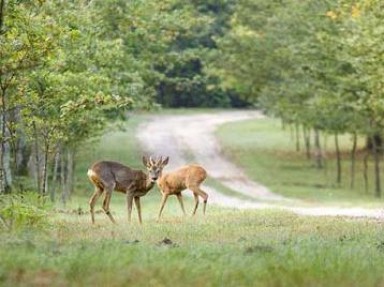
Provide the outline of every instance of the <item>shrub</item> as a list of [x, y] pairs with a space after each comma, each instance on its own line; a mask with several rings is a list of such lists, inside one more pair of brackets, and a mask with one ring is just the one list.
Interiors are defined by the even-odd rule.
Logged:
[[43, 199], [39, 194], [31, 192], [26, 193], [14, 194], [9, 195], [9, 194], [0, 196], [0, 221], [1, 227], [9, 230], [21, 228], [26, 227], [35, 227], [43, 225], [47, 223], [47, 214], [44, 208], [44, 204]]

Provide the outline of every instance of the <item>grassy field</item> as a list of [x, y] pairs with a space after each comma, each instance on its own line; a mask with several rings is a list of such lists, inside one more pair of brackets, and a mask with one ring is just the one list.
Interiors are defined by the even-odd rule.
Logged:
[[[135, 223], [130, 226], [126, 223], [124, 213], [117, 217], [118, 225], [112, 225], [102, 213], [97, 218], [97, 225], [91, 226], [88, 214], [80, 215], [74, 213], [50, 214], [49, 223], [37, 229], [25, 229], [1, 235], [0, 262], [0, 286], [273, 286], [384, 286], [384, 232], [381, 221], [359, 219], [300, 217], [292, 214], [269, 211], [245, 211], [210, 209], [207, 217], [185, 218], [169, 214], [159, 224], [147, 215], [142, 227]], [[113, 203], [114, 210], [123, 210], [125, 206]]]
[[[118, 224], [114, 226], [102, 212], [97, 212], [95, 225], [91, 225], [87, 202], [92, 193], [92, 188], [85, 176], [88, 165], [101, 156], [130, 163], [141, 169], [141, 155], [134, 134], [135, 127], [144, 119], [140, 114], [129, 121], [125, 131], [114, 131], [105, 135], [99, 143], [90, 144], [82, 149], [77, 170], [78, 184], [77, 193], [65, 208], [59, 205], [47, 207], [43, 210], [32, 211], [42, 216], [32, 222], [26, 219], [12, 230], [0, 229], [0, 286], [220, 286], [384, 286], [384, 233], [383, 222], [374, 219], [330, 217], [303, 217], [287, 212], [272, 210], [248, 210], [226, 209], [209, 205], [206, 217], [202, 216], [199, 208], [197, 217], [183, 216], [175, 198], [170, 198], [160, 222], [155, 222], [160, 198], [159, 191], [155, 189], [142, 199], [143, 218], [144, 224], [140, 226], [134, 209], [133, 224], [128, 225], [124, 195], [113, 194], [111, 207]], [[334, 196], [314, 196], [318, 190], [312, 186], [314, 181], [323, 183], [323, 178], [310, 177], [307, 173], [314, 172], [300, 156], [290, 153], [291, 144], [274, 121], [266, 121], [255, 127], [253, 122], [229, 124], [218, 131], [223, 143], [230, 138], [233, 142], [227, 154], [241, 163], [248, 173], [283, 194], [295, 196], [295, 186], [290, 186], [287, 181], [300, 182], [298, 195], [309, 200], [330, 201], [348, 201], [342, 188], [330, 188]], [[356, 191], [351, 201], [364, 200], [370, 202], [369, 197]], [[295, 175], [285, 175], [281, 170], [292, 172], [291, 164], [299, 166], [304, 163], [307, 167], [297, 168]], [[262, 169], [271, 167], [280, 176], [272, 176]], [[192, 198], [186, 198], [186, 209], [192, 211]], [[246, 161], [243, 156], [251, 152], [255, 159]], [[247, 131], [258, 129], [258, 135], [246, 135]], [[243, 136], [230, 136], [234, 129]]]
[[[296, 151], [296, 143], [289, 128], [283, 129], [279, 120], [269, 119], [265, 119], [225, 124], [218, 129], [217, 133], [226, 155], [244, 169], [249, 177], [269, 187], [272, 191], [289, 197], [300, 198], [310, 203], [317, 202], [324, 204], [378, 206], [382, 206], [384, 200], [373, 197], [374, 182], [372, 162], [370, 163], [369, 172], [368, 191], [366, 191], [364, 183], [362, 154], [358, 154], [355, 176], [355, 187], [350, 189], [350, 160], [351, 136], [345, 135], [340, 137], [340, 145], [342, 149], [342, 184], [336, 184], [336, 165], [333, 136], [326, 136], [322, 138], [322, 144], [325, 148], [325, 168], [321, 169], [316, 168], [314, 162], [307, 159], [302, 141], [300, 151]], [[364, 139], [360, 139], [359, 143], [360, 149], [364, 144]]]

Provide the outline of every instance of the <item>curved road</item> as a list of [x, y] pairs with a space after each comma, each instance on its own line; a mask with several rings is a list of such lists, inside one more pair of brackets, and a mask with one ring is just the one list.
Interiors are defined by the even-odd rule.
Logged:
[[160, 115], [150, 116], [147, 121], [138, 128], [137, 135], [145, 152], [157, 156], [170, 156], [170, 162], [165, 171], [172, 170], [182, 165], [194, 162], [199, 163], [207, 169], [209, 176], [227, 188], [246, 196], [236, 197], [225, 195], [211, 186], [202, 187], [209, 193], [209, 202], [228, 207], [239, 208], [277, 208], [289, 210], [298, 214], [307, 215], [370, 217], [380, 218], [384, 217], [384, 210], [380, 209], [347, 208], [329, 207], [304, 207], [299, 200], [288, 199], [273, 193], [266, 187], [249, 179], [241, 169], [224, 157], [217, 140], [214, 135], [214, 131], [219, 125], [230, 122], [252, 119], [258, 120], [264, 116], [259, 111], [226, 111], [218, 112], [184, 115]]

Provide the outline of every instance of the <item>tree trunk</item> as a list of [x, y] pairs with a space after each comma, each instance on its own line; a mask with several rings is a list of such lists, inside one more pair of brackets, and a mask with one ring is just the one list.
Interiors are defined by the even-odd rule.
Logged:
[[309, 161], [311, 157], [311, 151], [310, 134], [310, 130], [308, 128], [304, 127], [303, 128], [303, 133], [305, 145], [306, 151], [306, 156]]
[[380, 153], [383, 150], [384, 146], [384, 142], [381, 135], [377, 133], [376, 133], [371, 136], [367, 137], [366, 142], [366, 148], [372, 152], [373, 152], [375, 147], [377, 148]]
[[317, 168], [319, 168], [319, 169], [324, 167], [322, 149], [321, 150], [320, 138], [320, 134], [318, 129], [315, 129], [314, 136], [314, 143], [315, 147], [314, 152], [315, 163]]
[[336, 150], [337, 168], [337, 180], [336, 180], [338, 184], [341, 184], [341, 157], [339, 143], [338, 137], [338, 133], [335, 133], [335, 146]]
[[[15, 170], [15, 175], [20, 176], [28, 176], [28, 161], [31, 151], [30, 145], [27, 143], [26, 136], [22, 128], [18, 127], [15, 131], [14, 138], [15, 138], [14, 143], [14, 147], [15, 167], [14, 172]], [[16, 124], [16, 125], [22, 121], [21, 116], [21, 108], [17, 107], [13, 115], [13, 120]]]
[[20, 139], [18, 140], [17, 149], [16, 159], [17, 161], [17, 168], [16, 172], [18, 176], [27, 176], [28, 174], [28, 161], [31, 155], [31, 146], [27, 144], [26, 143], [25, 139]]
[[44, 151], [44, 155], [42, 173], [42, 194], [44, 197], [47, 193], [48, 179], [48, 170], [47, 165], [48, 167], [49, 146], [48, 139], [45, 139]]
[[38, 190], [40, 194], [42, 191], [41, 170], [40, 165], [41, 165], [40, 161], [41, 161], [40, 157], [40, 153], [38, 140], [38, 136], [37, 129], [35, 124], [33, 124], [33, 128], [35, 137], [34, 142], [34, 162], [35, 174], [35, 178], [37, 186], [37, 190]]
[[[5, 141], [6, 119], [6, 104], [5, 97], [6, 89], [3, 82], [2, 75], [1, 73], [0, 75], [0, 81], [1, 103], [0, 101], [1, 109], [1, 117], [0, 122], [1, 126], [0, 128], [1, 132], [0, 139], [0, 194], [2, 194], [6, 192], [6, 182], [4, 168]], [[2, 33], [3, 32], [4, 20], [5, 0], [0, 0], [0, 33]]]
[[298, 123], [295, 123], [295, 133], [296, 147], [296, 151], [299, 152], [300, 150], [300, 138], [299, 140], [300, 134], [300, 129]]
[[[1, 194], [5, 193], [6, 189], [5, 177], [4, 166], [5, 144], [6, 118], [5, 114], [6, 110], [5, 105], [6, 107], [5, 94], [5, 90], [2, 86], [1, 89], [1, 118], [0, 125], [1, 123], [0, 154], [0, 194]], [[1, 9], [0, 12], [2, 12]]]
[[11, 147], [9, 141], [7, 141], [4, 143], [4, 147], [3, 152], [4, 150], [3, 163], [4, 174], [5, 184], [5, 192], [9, 193], [12, 191], [12, 187], [13, 181], [11, 163], [12, 159], [11, 152]]
[[375, 197], [380, 198], [381, 196], [381, 189], [380, 170], [380, 158], [381, 154], [380, 150], [380, 146], [378, 146], [374, 136], [373, 135], [372, 142], [373, 144], [372, 149], [374, 160], [375, 181]]
[[11, 167], [13, 178], [12, 180], [13, 184], [17, 186], [17, 190], [20, 191], [24, 190], [23, 181], [18, 180], [20, 176], [28, 176], [28, 160], [31, 152], [30, 145], [28, 145], [26, 140], [26, 136], [20, 124], [22, 120], [21, 117], [21, 109], [19, 105], [11, 110], [8, 114], [9, 118], [8, 119], [9, 124], [8, 125], [9, 139], [9, 143], [11, 147], [12, 162]]
[[4, 24], [4, 16], [5, 4], [5, 0], [0, 0], [0, 34], [2, 33]]
[[[61, 187], [62, 187], [61, 200], [64, 206], [65, 206], [67, 198], [67, 193], [68, 193], [67, 189], [66, 180], [67, 177], [66, 172], [66, 162], [63, 156], [61, 159], [60, 175]], [[64, 154], [64, 151], [63, 152]]]
[[60, 151], [58, 150], [55, 155], [54, 160], [53, 168], [52, 172], [52, 176], [50, 192], [50, 198], [52, 202], [55, 202], [56, 198], [56, 192], [57, 186], [59, 182], [59, 175], [60, 157]]
[[368, 193], [369, 189], [368, 171], [368, 164], [369, 152], [368, 149], [364, 157], [364, 162], [363, 160], [364, 166], [363, 175], [364, 179], [365, 193]]
[[72, 193], [73, 193], [74, 187], [74, 150], [67, 148], [66, 151], [66, 159], [63, 168], [63, 172], [65, 169], [65, 176], [61, 178], [63, 179], [65, 183], [63, 186], [62, 197], [62, 201], [64, 205], [65, 205], [68, 200], [69, 200]]
[[0, 194], [12, 191], [11, 190], [12, 184], [12, 173], [10, 164], [11, 160], [11, 149], [9, 143], [9, 132], [6, 126], [8, 121], [7, 114], [6, 89], [1, 81], [1, 76], [0, 74], [1, 94], [1, 98], [0, 102], [1, 108], [1, 117], [0, 121], [1, 127], [0, 150]]
[[351, 155], [350, 157], [351, 161], [350, 178], [351, 178], [350, 183], [350, 188], [353, 189], [354, 189], [355, 175], [355, 160], [356, 156], [357, 140], [357, 135], [355, 132], [353, 135], [353, 142], [351, 151]]
[[67, 167], [68, 169], [67, 176], [68, 192], [69, 190], [68, 197], [69, 199], [74, 190], [74, 170], [75, 166], [74, 155], [75, 154], [73, 149], [69, 149], [68, 152], [68, 163]]

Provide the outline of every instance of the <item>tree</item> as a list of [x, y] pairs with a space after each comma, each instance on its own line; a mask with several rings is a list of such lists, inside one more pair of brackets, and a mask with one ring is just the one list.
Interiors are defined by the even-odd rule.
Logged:
[[53, 27], [47, 18], [44, 18], [30, 11], [37, 11], [41, 5], [28, 2], [24, 3], [20, 3], [17, 1], [0, 1], [0, 47], [0, 81], [1, 115], [0, 162], [0, 193], [3, 193], [11, 188], [12, 184], [11, 156], [10, 143], [11, 139], [14, 135], [12, 131], [15, 125], [14, 118], [10, 115], [17, 113], [19, 108], [17, 104], [16, 91], [24, 85], [24, 77], [28, 70], [37, 68], [43, 64], [46, 57], [53, 48], [50, 36]]
[[190, 18], [194, 20], [188, 29], [177, 35], [160, 61], [156, 61], [155, 69], [160, 73], [159, 81], [156, 87], [156, 98], [157, 102], [166, 107], [228, 107], [234, 105], [244, 105], [246, 101], [239, 101], [237, 95], [233, 90], [226, 91], [222, 89], [219, 78], [215, 75], [207, 73], [206, 69], [210, 62], [212, 57], [217, 53], [217, 47], [214, 38], [222, 36], [226, 32], [232, 10], [235, 4], [234, 0], [223, 0], [219, 1], [194, 1], [189, 4], [185, 3], [182, 4], [189, 7]]
[[311, 129], [321, 132], [334, 134], [337, 153], [337, 181], [341, 182], [341, 160], [337, 139], [338, 135], [347, 132], [354, 135], [352, 153], [356, 152], [356, 134], [366, 135], [372, 143], [372, 152], [375, 162], [376, 185], [375, 190], [376, 197], [381, 195], [380, 178], [380, 169], [381, 137], [383, 129], [383, 118], [382, 69], [381, 62], [383, 46], [378, 37], [384, 29], [381, 20], [380, 12], [383, 7], [379, 1], [357, 1], [341, 0], [336, 2], [326, 1], [314, 1], [298, 2], [293, 0], [265, 2], [257, 0], [243, 0], [238, 3], [232, 18], [230, 32], [217, 40], [222, 56], [215, 62], [211, 72], [220, 76], [228, 87], [236, 89], [239, 93], [259, 104], [270, 114], [280, 117], [287, 123], [304, 126], [304, 130]]
[[85, 0], [63, 1], [11, 1], [0, 1], [0, 70], [1, 114], [0, 194], [10, 187], [12, 177], [25, 170], [27, 161], [34, 162], [33, 172], [35, 176], [36, 189], [43, 195], [49, 194], [54, 195], [48, 188], [48, 179], [52, 178], [51, 184], [60, 179], [60, 184], [64, 189], [62, 195], [65, 200], [71, 192], [76, 148], [91, 138], [99, 136], [105, 129], [120, 119], [125, 119], [127, 109], [147, 109], [154, 106], [155, 89], [162, 75], [154, 69], [155, 63], [161, 61], [176, 37], [182, 33], [187, 32], [202, 19], [195, 17], [190, 5], [183, 5], [183, 1], [175, 0], [126, 2], [122, 0], [92, 1]]

